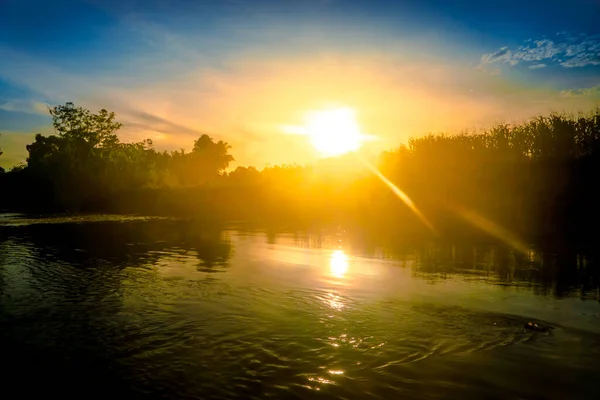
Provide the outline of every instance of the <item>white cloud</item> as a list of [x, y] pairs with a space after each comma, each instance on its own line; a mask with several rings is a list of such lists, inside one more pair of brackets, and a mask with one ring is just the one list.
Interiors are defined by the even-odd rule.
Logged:
[[528, 39], [523, 44], [512, 51], [507, 45], [495, 52], [484, 54], [481, 58], [481, 65], [497, 63], [505, 63], [513, 66], [521, 63], [530, 64], [527, 68], [534, 69], [543, 68], [543, 66], [554, 64], [567, 68], [594, 66], [600, 65], [600, 35], [571, 35], [561, 32], [553, 39], [544, 38], [536, 40]]
[[546, 39], [533, 41], [534, 46], [529, 45], [525, 46], [520, 46], [513, 56], [515, 60], [527, 62], [538, 61], [549, 59], [553, 59], [557, 55], [564, 51], [564, 45], [560, 44], [557, 45], [554, 41]]
[[481, 62], [484, 64], [489, 64], [497, 62], [509, 62], [512, 58], [512, 53], [507, 46], [503, 46], [497, 51], [492, 53], [484, 54], [481, 58]]
[[[382, 148], [389, 148], [403, 142], [409, 136], [433, 131], [454, 130], [485, 125], [507, 118], [526, 118], [551, 109], [573, 104], [576, 109], [588, 109], [585, 97], [575, 100], [548, 89], [527, 87], [500, 75], [500, 65], [520, 63], [538, 65], [543, 63], [518, 60], [513, 50], [506, 46], [481, 58], [481, 62], [497, 72], [496, 76], [474, 70], [461, 61], [450, 59], [442, 63], [431, 63], [428, 58], [393, 56], [389, 54], [415, 54], [409, 51], [373, 53], [355, 51], [348, 53], [330, 51], [318, 56], [311, 52], [293, 57], [272, 49], [230, 53], [235, 55], [213, 63], [188, 50], [189, 41], [184, 37], [163, 35], [159, 26], [139, 24], [139, 28], [156, 46], [162, 56], [152, 60], [145, 54], [132, 54], [122, 75], [78, 75], [45, 63], [40, 59], [0, 46], [0, 76], [18, 85], [28, 87], [53, 105], [70, 101], [94, 111], [104, 107], [115, 111], [125, 126], [120, 134], [123, 141], [152, 138], [159, 149], [189, 148], [198, 135], [204, 132], [233, 144], [233, 154], [241, 165], [271, 163], [307, 162], [314, 152], [304, 138], [280, 134], [277, 130], [281, 124], [297, 124], [303, 112], [320, 106], [320, 101], [339, 101], [356, 109], [366, 132], [380, 135]], [[6, 108], [36, 110], [29, 102], [9, 103]], [[537, 50], [527, 56], [532, 58], [549, 53]], [[548, 46], [546, 42], [532, 42], [532, 48]], [[13, 146], [23, 152], [23, 145]], [[6, 158], [11, 146], [6, 146]]]
[[20, 112], [30, 114], [35, 114], [48, 115], [48, 105], [45, 103], [37, 101], [12, 100], [4, 103], [0, 103], [0, 110], [12, 112]]

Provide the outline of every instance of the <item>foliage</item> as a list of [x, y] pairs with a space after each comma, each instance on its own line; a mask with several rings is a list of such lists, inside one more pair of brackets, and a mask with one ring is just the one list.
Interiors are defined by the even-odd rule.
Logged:
[[208, 135], [202, 135], [195, 143], [194, 150], [188, 154], [181, 152], [157, 152], [149, 139], [133, 143], [121, 143], [116, 133], [123, 125], [116, 120], [115, 113], [103, 109], [96, 113], [70, 103], [49, 109], [56, 134], [47, 136], [37, 134], [33, 143], [26, 146], [28, 155], [25, 174], [20, 174], [27, 182], [21, 182], [19, 186], [36, 186], [46, 200], [50, 199], [57, 207], [75, 211], [89, 207], [96, 203], [106, 203], [119, 192], [143, 187], [164, 185], [172, 176], [185, 185], [192, 185], [212, 181], [225, 169], [234, 158], [227, 153], [231, 146], [222, 141], [214, 142]]
[[111, 148], [118, 144], [119, 140], [115, 132], [119, 130], [123, 125], [115, 120], [115, 113], [102, 109], [97, 114], [93, 114], [88, 110], [81, 107], [75, 107], [73, 103], [68, 102], [64, 105], [60, 105], [49, 109], [50, 114], [53, 120], [53, 126], [59, 137], [67, 139], [84, 141], [89, 146], [93, 148], [98, 147]]
[[[6, 173], [5, 172], [4, 168], [0, 167], [0, 174]], [[1, 147], [0, 149], [0, 157], [3, 153]], [[1, 138], [1, 133], [0, 136]]]
[[[284, 165], [267, 167], [260, 171], [253, 167], [238, 167], [229, 173], [225, 172], [234, 159], [229, 153], [232, 147], [205, 134], [195, 140], [191, 151], [158, 152], [150, 140], [133, 143], [121, 143], [116, 135], [121, 126], [114, 113], [104, 110], [94, 113], [69, 103], [51, 109], [56, 135], [38, 135], [28, 147], [27, 167], [4, 174], [0, 183], [14, 194], [0, 200], [0, 206], [39, 208], [42, 204], [53, 210], [131, 212], [157, 214], [200, 215], [209, 218], [259, 220], [277, 223], [328, 224], [357, 224], [364, 228], [388, 232], [392, 238], [411, 237], [429, 232], [412, 211], [377, 177], [350, 156], [326, 160], [313, 166]], [[538, 117], [519, 125], [500, 124], [484, 131], [470, 134], [432, 134], [413, 138], [393, 151], [383, 152], [378, 163], [378, 170], [409, 196], [440, 234], [455, 236], [469, 231], [467, 222], [456, 211], [467, 209], [501, 225], [519, 237], [534, 241], [545, 235], [565, 235], [585, 241], [595, 236], [585, 234], [600, 223], [595, 186], [600, 167], [600, 111], [574, 117], [555, 114]]]

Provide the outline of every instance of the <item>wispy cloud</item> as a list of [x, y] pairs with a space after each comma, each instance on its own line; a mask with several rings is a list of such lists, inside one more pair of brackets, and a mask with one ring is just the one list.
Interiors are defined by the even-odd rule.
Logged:
[[543, 68], [548, 65], [558, 65], [566, 68], [570, 68], [592, 66], [600, 66], [600, 35], [588, 35], [582, 34], [578, 35], [568, 34], [561, 32], [552, 39], [544, 38], [535, 40], [529, 39], [515, 49], [505, 46], [494, 52], [484, 54], [481, 58], [481, 64], [484, 65], [498, 63], [504, 63], [514, 66], [521, 63], [526, 64], [531, 69]]
[[203, 132], [197, 129], [191, 128], [164, 118], [143, 111], [128, 109], [122, 107], [121, 110], [126, 110], [126, 113], [129, 118], [128, 127], [133, 127], [144, 130], [154, 130], [166, 134], [182, 134], [200, 136]]
[[[79, 105], [95, 110], [102, 108], [107, 108], [117, 112], [120, 120], [125, 123], [124, 140], [140, 140], [139, 134], [150, 135], [156, 138], [165, 138], [165, 134], [178, 134], [199, 136], [201, 132], [182, 123], [171, 120], [166, 116], [152, 113], [158, 107], [146, 107], [149, 90], [140, 90], [140, 87], [161, 86], [152, 82], [152, 76], [148, 79], [140, 78], [140, 82], [127, 83], [127, 77], [81, 76], [64, 70], [35, 57], [0, 46], [0, 58], [9, 61], [0, 65], [0, 77], [15, 85], [28, 88], [36, 95], [49, 101], [52, 105], [72, 101]], [[6, 111], [48, 115], [48, 105], [44, 102], [33, 100], [18, 100], [0, 103], [0, 109]], [[162, 64], [164, 69], [162, 73], [167, 75], [171, 74], [177, 76], [181, 71], [181, 65], [174, 66]]]
[[531, 69], [537, 69], [544, 68], [548, 65], [541, 63], [537, 64], [534, 64], [529, 66], [528, 68]]
[[[125, 68], [107, 73], [85, 74], [59, 68], [39, 58], [0, 46], [0, 77], [36, 93], [40, 104], [27, 100], [4, 103], [3, 108], [12, 111], [40, 111], [43, 99], [53, 105], [70, 101], [93, 110], [104, 108], [114, 111], [125, 125], [120, 134], [123, 141], [152, 138], [159, 149], [190, 148], [195, 138], [204, 133], [232, 143], [234, 155], [241, 165], [272, 163], [308, 162], [316, 155], [305, 138], [282, 134], [280, 127], [285, 124], [302, 124], [303, 113], [322, 106], [324, 102], [335, 101], [356, 109], [363, 133], [376, 134], [381, 140], [374, 144], [384, 149], [398, 145], [410, 136], [433, 131], [456, 131], [464, 128], [485, 126], [506, 118], [522, 119], [552, 109], [588, 107], [590, 97], [561, 95], [556, 91], [527, 87], [506, 77], [481, 73], [454, 59], [438, 64], [409, 50], [380, 52], [352, 51], [297, 52], [294, 56], [279, 50], [287, 46], [230, 52], [216, 61], [193, 46], [194, 41], [184, 34], [172, 34], [161, 26], [140, 20], [135, 22], [136, 29], [155, 46], [152, 52], [131, 54]], [[483, 57], [482, 62], [499, 71], [500, 64], [514, 65], [529, 57], [532, 69], [551, 64], [544, 59], [549, 52], [515, 58], [515, 54], [525, 50], [505, 47]], [[281, 37], [279, 32], [264, 36], [270, 39]], [[568, 51], [574, 58], [578, 51], [574, 48]], [[32, 138], [29, 131], [21, 137]]]
[[561, 91], [560, 94], [561, 97], [570, 98], [586, 98], [595, 99], [600, 102], [600, 85], [595, 86], [586, 88], [582, 88], [566, 90]]
[[13, 100], [8, 102], [0, 103], [0, 110], [12, 112], [20, 112], [30, 114], [35, 114], [48, 115], [48, 105], [42, 102], [36, 101]]
[[518, 61], [514, 60], [512, 51], [510, 50], [508, 46], [504, 46], [497, 51], [492, 53], [484, 54], [481, 59], [483, 64], [488, 64], [500, 62], [510, 63], [508, 64], [514, 65], [518, 63]]

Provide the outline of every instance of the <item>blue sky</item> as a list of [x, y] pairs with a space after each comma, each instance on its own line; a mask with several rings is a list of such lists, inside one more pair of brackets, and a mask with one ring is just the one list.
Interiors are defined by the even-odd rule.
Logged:
[[105, 108], [116, 111], [125, 126], [120, 136], [126, 141], [152, 137], [159, 149], [190, 148], [194, 137], [204, 132], [231, 143], [239, 164], [310, 162], [316, 156], [309, 146], [279, 132], [278, 125], [298, 123], [303, 113], [331, 101], [356, 108], [364, 129], [380, 137], [379, 149], [397, 146], [410, 136], [440, 130], [452, 131], [485, 126], [501, 121], [518, 121], [547, 111], [589, 111], [600, 103], [600, 28], [596, 22], [600, 7], [597, 0], [548, 1], [422, 1], [296, 0], [116, 1], [54, 1], [4, 0], [0, 2], [0, 136], [0, 165], [7, 167], [25, 159], [24, 147], [36, 132], [52, 134], [46, 106], [72, 101], [95, 110]]

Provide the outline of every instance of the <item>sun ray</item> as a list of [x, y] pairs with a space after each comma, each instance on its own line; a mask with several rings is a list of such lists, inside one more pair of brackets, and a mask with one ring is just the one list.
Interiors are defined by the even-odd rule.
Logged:
[[385, 184], [386, 184], [395, 195], [407, 205], [432, 232], [437, 233], [436, 229], [434, 227], [431, 223], [417, 207], [410, 197], [399, 188], [377, 169], [377, 168], [367, 161], [361, 158], [359, 158], [363, 164], [381, 180]]
[[455, 205], [452, 207], [460, 216], [473, 225], [507, 244], [523, 254], [529, 254], [530, 248], [527, 246], [513, 234], [498, 224], [471, 210], [461, 207]]

